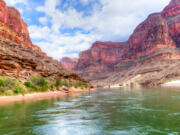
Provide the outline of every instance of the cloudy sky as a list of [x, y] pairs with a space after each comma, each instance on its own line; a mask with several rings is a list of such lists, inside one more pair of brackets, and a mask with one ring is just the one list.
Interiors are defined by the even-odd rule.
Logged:
[[8, 5], [16, 7], [21, 13], [22, 17], [27, 24], [33, 43], [37, 45], [50, 56], [56, 59], [59, 59], [64, 56], [74, 57], [78, 57], [80, 51], [86, 50], [90, 47], [93, 42], [97, 41], [126, 41], [137, 25], [145, 19], [151, 13], [158, 12], [162, 10], [168, 4], [170, 0], [5, 0]]

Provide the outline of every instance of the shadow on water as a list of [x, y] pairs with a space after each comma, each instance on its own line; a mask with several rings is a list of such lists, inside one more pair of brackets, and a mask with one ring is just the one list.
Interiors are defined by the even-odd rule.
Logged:
[[55, 98], [47, 100], [15, 103], [0, 107], [0, 135], [178, 135], [180, 132], [180, 88], [154, 88], [152, 89], [99, 89], [93, 92], [84, 94], [74, 97]]

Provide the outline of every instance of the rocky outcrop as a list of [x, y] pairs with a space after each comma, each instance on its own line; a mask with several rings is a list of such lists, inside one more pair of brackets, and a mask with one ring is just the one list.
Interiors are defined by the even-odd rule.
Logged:
[[[92, 47], [88, 50], [81, 53], [77, 64], [74, 69], [78, 73], [82, 76], [94, 83], [103, 85], [119, 83], [130, 80], [137, 81], [144, 84], [153, 84], [154, 82], [158, 82], [157, 84], [161, 82], [163, 77], [166, 78], [167, 74], [170, 73], [175, 74], [177, 71], [177, 66], [179, 62], [180, 58], [180, 50], [179, 52], [180, 44], [180, 0], [171, 0], [170, 4], [160, 13], [156, 13], [149, 15], [147, 19], [138, 26], [130, 37], [127, 42], [122, 43], [104, 42], [98, 42], [94, 43]], [[144, 82], [146, 80], [150, 80], [152, 79], [150, 74], [154, 74], [153, 79], [157, 81], [150, 81], [147, 83]], [[159, 77], [154, 76], [158, 73]], [[173, 63], [172, 65], [168, 65], [168, 63]], [[165, 67], [169, 66], [169, 69]], [[144, 74], [138, 74], [142, 72]], [[177, 78], [178, 74], [175, 75]], [[173, 69], [175, 71], [172, 73]], [[162, 64], [164, 67], [161, 67]], [[161, 65], [157, 65], [157, 63]], [[148, 77], [144, 77], [147, 75]], [[158, 69], [159, 70], [153, 70]]]
[[4, 41], [0, 41], [0, 74], [2, 75], [6, 75], [14, 77], [20, 80], [27, 80], [29, 77], [34, 76], [42, 76], [49, 80], [52, 80], [59, 77], [60, 78], [76, 80], [84, 80], [79, 77], [79, 76], [72, 72], [65, 69], [60, 65], [58, 61], [56, 61], [49, 57], [44, 55], [44, 54], [39, 52], [35, 50], [33, 50], [25, 46], [22, 46], [18, 44], [7, 39], [2, 40]]
[[40, 48], [35, 45], [32, 44], [29, 35], [27, 28], [27, 26], [21, 18], [19, 12], [15, 9], [11, 7], [7, 7], [3, 0], [0, 0], [0, 7], [1, 5], [0, 14], [0, 75], [6, 75], [8, 76], [17, 78], [19, 80], [26, 80], [30, 78], [28, 77], [35, 76], [40, 76], [44, 77], [49, 80], [55, 80], [53, 79], [58, 78], [67, 79], [73, 81], [85, 81], [73, 72], [67, 70], [57, 61], [56, 61], [49, 57], [43, 52], [42, 52]]
[[30, 44], [32, 43], [30, 38], [26, 23], [22, 20], [20, 15], [19, 11], [12, 7], [7, 7], [4, 1], [2, 0], [0, 0], [0, 8], [1, 6], [0, 13], [0, 21], [5, 24], [12, 30], [18, 34], [18, 35], [23, 37], [23, 41], [24, 43], [28, 43]]
[[74, 58], [63, 57], [60, 62], [60, 64], [62, 64], [65, 68], [69, 70], [73, 70], [76, 65], [78, 61], [78, 59]]
[[9, 21], [7, 25], [15, 32], [19, 34], [19, 35], [23, 37], [25, 43], [30, 43], [30, 44], [32, 43], [30, 38], [26, 23], [22, 20], [20, 15], [19, 11], [12, 7], [8, 7], [8, 13]]
[[0, 11], [0, 21], [6, 24], [10, 23], [9, 22], [9, 18], [8, 13], [9, 15], [8, 8], [3, 0], [0, 0], [0, 8], [1, 6]]

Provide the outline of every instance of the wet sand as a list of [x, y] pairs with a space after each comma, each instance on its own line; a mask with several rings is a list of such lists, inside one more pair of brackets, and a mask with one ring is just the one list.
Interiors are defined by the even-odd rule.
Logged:
[[94, 90], [96, 89], [90, 89], [92, 90], [87, 89], [83, 90], [75, 89], [72, 90], [68, 92], [64, 91], [56, 91], [40, 92], [32, 93], [23, 95], [7, 96], [0, 96], [0, 105], [2, 105], [13, 102], [24, 101], [28, 101], [41, 100], [57, 97], [61, 97], [69, 95], [71, 96], [84, 93], [87, 92], [89, 92]]

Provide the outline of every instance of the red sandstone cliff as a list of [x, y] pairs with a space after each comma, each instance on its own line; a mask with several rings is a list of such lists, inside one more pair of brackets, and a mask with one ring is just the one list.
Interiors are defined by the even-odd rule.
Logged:
[[62, 64], [66, 69], [73, 70], [76, 65], [78, 61], [78, 59], [74, 58], [63, 57], [60, 62], [60, 64]]
[[[145, 75], [149, 76], [149, 79], [152, 79], [150, 76], [154, 73], [155, 74], [159, 73], [160, 81], [164, 77], [168, 72], [171, 73], [171, 78], [176, 77], [180, 75], [177, 71], [177, 66], [179, 62], [180, 58], [180, 54], [179, 50], [180, 44], [180, 0], [171, 0], [170, 4], [160, 13], [150, 14], [147, 19], [139, 25], [137, 27], [132, 34], [127, 42], [122, 43], [104, 42], [95, 42], [92, 47], [88, 50], [81, 53], [77, 64], [74, 69], [78, 73], [82, 76], [91, 81], [97, 83], [110, 84], [114, 83], [118, 83], [130, 80], [137, 77], [135, 76], [141, 76], [138, 80], [145, 81], [144, 77]], [[145, 74], [139, 74], [143, 71], [149, 71]], [[151, 70], [153, 69], [157, 69], [158, 65], [161, 70]], [[160, 68], [161, 65], [164, 65], [165, 67]], [[174, 71], [173, 73], [169, 72], [173, 69]], [[153, 79], [157, 79], [158, 83], [157, 75]], [[167, 63], [173, 63], [171, 65]], [[146, 81], [144, 84], [148, 82]]]
[[25, 43], [30, 43], [30, 44], [32, 43], [30, 38], [29, 35], [29, 34], [26, 23], [22, 20], [20, 15], [19, 11], [12, 7], [7, 7], [4, 1], [2, 0], [0, 0], [0, 8], [1, 6], [0, 15], [0, 21], [8, 26], [9, 26], [9, 28], [18, 34], [23, 37]]

